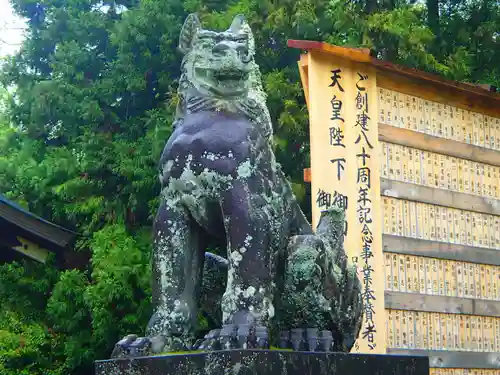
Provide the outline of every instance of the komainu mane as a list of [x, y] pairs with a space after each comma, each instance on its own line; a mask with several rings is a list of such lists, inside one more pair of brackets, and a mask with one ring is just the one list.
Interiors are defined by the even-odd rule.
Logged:
[[[344, 212], [333, 209], [323, 212], [315, 234], [298, 205], [290, 186], [275, 159], [272, 149], [272, 126], [258, 67], [254, 61], [255, 47], [252, 31], [242, 16], [236, 17], [228, 30], [223, 32], [203, 30], [196, 15], [189, 15], [180, 34], [180, 49], [184, 54], [179, 91], [181, 100], [177, 112], [174, 131], [165, 147], [160, 161], [161, 201], [154, 224], [153, 269], [153, 296], [155, 311], [149, 323], [145, 339], [130, 334], [118, 343], [113, 353], [114, 357], [195, 349], [264, 348], [273, 345], [297, 349], [349, 351], [359, 332], [362, 308], [359, 280], [353, 268], [348, 266], [343, 247]], [[198, 325], [201, 310], [213, 328], [200, 341]], [[205, 252], [207, 245], [216, 243], [227, 250], [227, 259]]]

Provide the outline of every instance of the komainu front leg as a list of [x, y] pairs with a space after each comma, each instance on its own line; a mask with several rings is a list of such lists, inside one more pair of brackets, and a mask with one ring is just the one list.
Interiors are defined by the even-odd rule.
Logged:
[[343, 231], [344, 219], [343, 212], [334, 209], [323, 213], [315, 235], [292, 236], [288, 248], [288, 255], [284, 281], [284, 291], [280, 307], [278, 324], [282, 330], [279, 346], [292, 347], [296, 350], [349, 351], [359, 332], [361, 313], [360, 283], [355, 272], [347, 266], [347, 261], [343, 248]]
[[180, 204], [174, 207], [170, 207], [163, 203], [160, 208], [154, 226], [153, 271], [153, 302], [155, 306], [155, 312], [150, 321], [147, 330], [148, 337], [165, 337], [165, 350], [185, 350], [190, 348], [193, 340], [196, 328], [204, 252], [201, 229], [184, 206]]
[[155, 309], [147, 328], [146, 337], [138, 338], [133, 335], [127, 336], [117, 344], [113, 353], [113, 357], [134, 356], [138, 353], [143, 354], [152, 354], [164, 352], [190, 350], [193, 342], [197, 323], [198, 308], [203, 260], [203, 247], [200, 240], [201, 230], [185, 208], [181, 205], [174, 207], [168, 207], [164, 201], [158, 211], [154, 225], [153, 264], [153, 301]]
[[247, 186], [241, 181], [236, 181], [231, 190], [227, 193], [222, 202], [222, 209], [226, 231], [228, 259], [228, 268], [227, 287], [222, 299], [223, 324], [220, 330], [214, 330], [209, 333], [200, 348], [224, 349], [237, 348], [267, 348], [269, 344], [268, 329], [270, 319], [274, 316], [273, 298], [274, 294], [274, 263], [270, 240], [270, 223], [265, 210], [255, 208], [251, 201], [252, 198]]

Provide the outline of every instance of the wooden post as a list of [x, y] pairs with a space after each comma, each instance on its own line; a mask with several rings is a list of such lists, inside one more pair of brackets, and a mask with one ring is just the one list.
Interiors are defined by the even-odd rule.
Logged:
[[362, 282], [365, 308], [361, 333], [354, 347], [354, 352], [369, 353], [385, 353], [386, 330], [384, 304], [384, 264], [382, 250], [380, 194], [379, 147], [378, 138], [376, 72], [370, 65], [356, 63], [339, 57], [334, 58], [318, 51], [312, 51], [301, 58], [300, 67], [310, 115], [311, 169], [305, 177], [310, 179], [312, 184], [313, 226], [317, 224], [321, 211], [331, 206], [337, 206], [346, 209], [346, 234], [344, 246], [351, 262], [357, 266], [359, 276]]

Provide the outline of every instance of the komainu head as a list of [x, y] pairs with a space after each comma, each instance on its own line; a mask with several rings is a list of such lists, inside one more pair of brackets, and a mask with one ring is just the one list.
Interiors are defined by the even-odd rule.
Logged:
[[221, 32], [202, 29], [199, 19], [196, 15], [192, 14], [186, 19], [180, 35], [179, 48], [184, 53], [183, 66], [183, 83], [193, 87], [201, 94], [205, 96], [228, 97], [242, 97], [247, 96], [251, 83], [250, 75], [255, 68], [254, 55], [255, 50], [253, 35], [243, 16], [236, 16], [228, 30]]

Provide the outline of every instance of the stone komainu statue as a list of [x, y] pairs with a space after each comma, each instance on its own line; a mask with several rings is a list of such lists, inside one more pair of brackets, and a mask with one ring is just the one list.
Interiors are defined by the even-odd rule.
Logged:
[[[184, 350], [195, 348], [209, 349], [226, 348], [264, 348], [273, 345], [314, 350], [350, 350], [359, 332], [362, 310], [359, 280], [353, 268], [348, 266], [343, 247], [344, 212], [333, 209], [323, 212], [315, 234], [298, 205], [290, 186], [275, 159], [272, 149], [272, 126], [258, 68], [254, 60], [255, 46], [252, 32], [243, 17], [237, 16], [228, 30], [223, 32], [203, 30], [196, 15], [189, 15], [180, 34], [180, 48], [184, 55], [179, 91], [180, 99], [173, 133], [166, 144], [160, 161], [161, 203], [154, 224], [153, 269], [153, 296], [155, 311], [149, 323], [145, 339], [130, 334], [117, 344], [113, 357]], [[194, 346], [200, 308], [209, 317], [214, 329]], [[227, 249], [227, 260], [204, 251], [214, 240]]]

